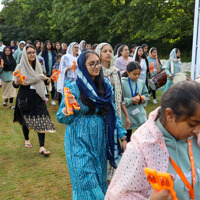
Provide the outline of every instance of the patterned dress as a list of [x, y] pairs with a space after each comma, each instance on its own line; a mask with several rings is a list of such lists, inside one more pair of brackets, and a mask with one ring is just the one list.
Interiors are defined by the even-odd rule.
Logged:
[[[65, 139], [65, 150], [67, 162], [71, 179], [73, 190], [73, 200], [103, 200], [107, 189], [107, 167], [106, 144], [106, 140], [105, 125], [104, 121], [103, 116], [97, 115], [98, 110], [97, 108], [95, 114], [91, 115], [85, 115], [89, 110], [87, 106], [83, 105], [80, 99], [80, 92], [76, 83], [77, 82], [66, 83], [70, 89], [72, 93], [75, 97], [81, 108], [81, 109], [77, 111], [75, 110], [73, 115], [66, 117], [62, 111], [65, 106], [64, 102], [61, 103], [59, 110], [57, 114], [57, 119], [60, 123], [67, 124], [66, 128]], [[119, 132], [119, 136], [120, 138], [124, 136], [126, 132], [121, 126], [121, 122], [119, 117], [117, 117], [117, 128]]]

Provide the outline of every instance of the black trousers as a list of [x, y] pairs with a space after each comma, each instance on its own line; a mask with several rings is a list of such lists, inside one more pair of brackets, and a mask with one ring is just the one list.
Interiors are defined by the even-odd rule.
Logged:
[[[29, 140], [29, 131], [24, 122], [22, 125], [22, 129], [24, 136], [25, 140]], [[40, 147], [44, 147], [45, 139], [45, 133], [38, 133], [38, 135]]]
[[149, 87], [149, 94], [152, 93], [153, 99], [156, 99], [156, 90], [154, 90]]
[[129, 142], [132, 134], [132, 129], [128, 130], [127, 131], [126, 135], [127, 137], [127, 142]]
[[[9, 102], [12, 103], [13, 103], [13, 99], [15, 98], [9, 98]], [[6, 102], [8, 102], [8, 99], [3, 100]]]

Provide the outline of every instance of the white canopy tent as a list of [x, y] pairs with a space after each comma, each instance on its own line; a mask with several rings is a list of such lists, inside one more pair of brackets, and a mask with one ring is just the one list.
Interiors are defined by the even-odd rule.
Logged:
[[191, 77], [193, 81], [199, 74], [200, 76], [200, 0], [195, 0], [195, 8], [194, 21], [193, 34], [193, 38], [192, 55], [191, 72]]

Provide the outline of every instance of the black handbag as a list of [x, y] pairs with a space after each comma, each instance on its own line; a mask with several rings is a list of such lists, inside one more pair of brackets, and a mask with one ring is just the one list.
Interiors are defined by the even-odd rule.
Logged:
[[30, 108], [29, 110], [28, 99], [27, 98], [24, 100], [20, 100], [19, 98], [18, 105], [21, 112], [29, 112]]

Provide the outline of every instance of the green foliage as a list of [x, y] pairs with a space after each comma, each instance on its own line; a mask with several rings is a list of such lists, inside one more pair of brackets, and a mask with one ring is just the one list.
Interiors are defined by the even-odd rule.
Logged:
[[[168, 1], [164, 0], [106, 0], [55, 0], [3, 0], [4, 7], [5, 6], [1, 12], [1, 17], [5, 20], [3, 24], [18, 28], [13, 30], [14, 34], [3, 34], [3, 40], [7, 41], [8, 40], [19, 38], [24, 40], [24, 37], [33, 40], [38, 39], [42, 40], [51, 39], [53, 42], [58, 41], [64, 42], [79, 41], [83, 39], [91, 43], [106, 41], [115, 44], [119, 42], [126, 43], [126, 44], [148, 42], [155, 41], [160, 43], [158, 47], [162, 47], [164, 43], [169, 49], [173, 46], [176, 45], [185, 40], [191, 40], [193, 32], [193, 25], [195, 0], [172, 0]], [[183, 45], [184, 50], [188, 50]]]

